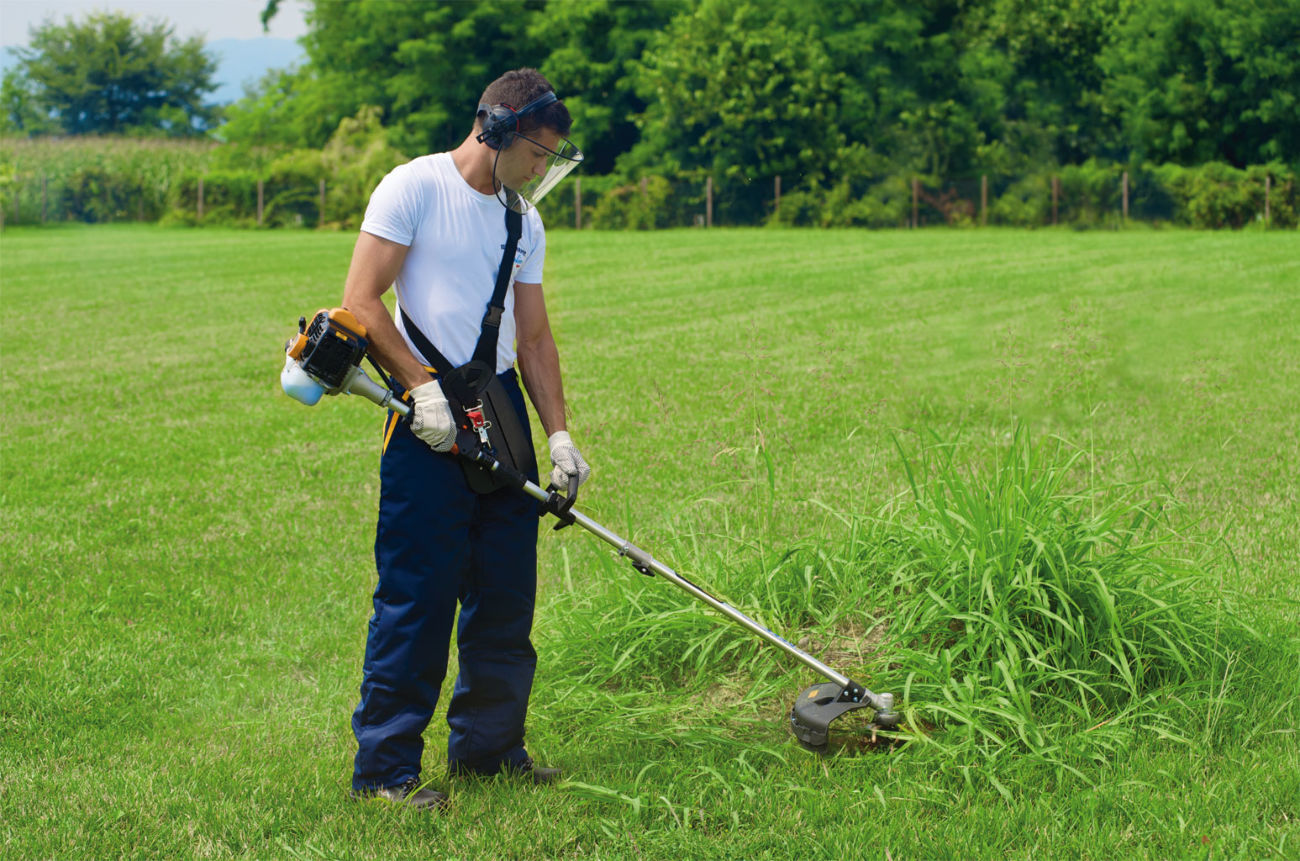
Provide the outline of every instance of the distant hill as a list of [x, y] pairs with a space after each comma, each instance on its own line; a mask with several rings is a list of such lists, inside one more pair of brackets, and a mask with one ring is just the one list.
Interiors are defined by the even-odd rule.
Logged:
[[225, 39], [209, 42], [206, 47], [219, 63], [214, 80], [220, 87], [209, 96], [212, 101], [219, 104], [230, 103], [243, 97], [245, 84], [255, 84], [269, 69], [283, 69], [305, 60], [305, 50], [293, 40], [267, 37], [249, 39]]

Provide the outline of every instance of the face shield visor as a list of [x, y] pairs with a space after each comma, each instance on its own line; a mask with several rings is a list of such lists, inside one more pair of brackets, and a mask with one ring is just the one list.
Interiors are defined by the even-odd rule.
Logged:
[[[517, 132], [512, 135], [512, 145], [522, 147], [534, 147], [545, 152], [545, 170], [539, 174], [535, 170], [529, 179], [521, 184], [519, 188], [512, 188], [502, 181], [497, 197], [507, 207], [522, 213], [533, 207], [583, 161], [584, 155], [570, 140], [561, 137], [554, 150], [534, 138]], [[499, 177], [496, 169], [502, 158], [502, 151], [498, 150], [493, 172]]]

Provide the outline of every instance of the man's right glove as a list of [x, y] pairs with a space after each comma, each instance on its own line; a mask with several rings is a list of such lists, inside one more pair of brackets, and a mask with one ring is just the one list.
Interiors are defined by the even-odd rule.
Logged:
[[447, 400], [437, 380], [431, 380], [410, 390], [413, 406], [411, 421], [411, 429], [414, 434], [437, 452], [446, 452], [451, 450], [456, 438], [456, 429], [453, 416]]
[[557, 431], [548, 438], [551, 459], [553, 466], [550, 481], [556, 488], [567, 489], [569, 476], [577, 476], [579, 487], [590, 476], [590, 468], [573, 444], [567, 431]]

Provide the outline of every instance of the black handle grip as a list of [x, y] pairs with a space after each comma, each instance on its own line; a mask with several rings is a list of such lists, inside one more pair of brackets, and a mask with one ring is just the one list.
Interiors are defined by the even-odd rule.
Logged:
[[539, 515], [543, 516], [547, 513], [553, 514], [560, 522], [554, 527], [554, 531], [558, 531], [575, 523], [576, 519], [570, 510], [576, 501], [579, 481], [577, 475], [569, 475], [568, 480], [568, 496], [561, 496], [554, 482], [550, 482], [547, 487], [548, 497], [540, 506]]

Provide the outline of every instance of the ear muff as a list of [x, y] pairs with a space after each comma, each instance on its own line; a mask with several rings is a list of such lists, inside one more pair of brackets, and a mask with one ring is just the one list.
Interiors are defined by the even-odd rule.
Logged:
[[518, 132], [520, 123], [523, 119], [557, 101], [557, 97], [553, 91], [548, 91], [518, 110], [509, 105], [503, 104], [490, 106], [485, 104], [478, 105], [478, 113], [483, 116], [481, 133], [475, 139], [494, 150], [506, 149], [511, 142], [513, 134]]

